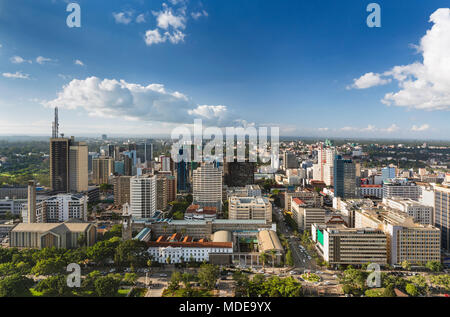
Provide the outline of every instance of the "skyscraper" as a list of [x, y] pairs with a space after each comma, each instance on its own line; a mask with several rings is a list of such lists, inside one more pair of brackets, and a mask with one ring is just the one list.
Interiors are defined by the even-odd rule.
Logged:
[[88, 190], [88, 147], [86, 142], [75, 142], [72, 136], [70, 141], [69, 154], [69, 180], [70, 188], [69, 188], [71, 192], [83, 192]]
[[121, 206], [127, 203], [129, 204], [130, 202], [130, 184], [131, 176], [115, 176], [113, 181], [114, 189], [114, 204], [117, 206]]
[[384, 181], [388, 179], [391, 179], [396, 177], [396, 171], [395, 167], [385, 167], [383, 168], [382, 169], [382, 181]]
[[104, 184], [109, 182], [109, 178], [113, 173], [114, 175], [114, 161], [112, 158], [108, 157], [101, 157], [99, 158], [93, 159], [93, 172], [92, 183], [98, 185]]
[[283, 164], [284, 170], [298, 168], [298, 162], [297, 158], [294, 153], [292, 153], [287, 151], [285, 152], [284, 153], [283, 160]]
[[441, 247], [447, 251], [450, 251], [450, 184], [442, 184], [444, 185], [435, 186], [435, 202], [434, 208], [435, 212], [434, 221], [435, 226], [441, 230]]
[[[177, 187], [177, 191], [180, 192], [184, 192], [188, 190], [188, 166], [184, 159], [180, 159], [178, 163], [176, 163], [176, 167]], [[183, 149], [179, 149], [179, 155], [182, 156], [183, 154]]]
[[344, 199], [356, 197], [356, 171], [355, 164], [350, 160], [344, 160], [341, 155], [336, 155], [334, 162], [334, 196], [344, 198]]
[[28, 184], [28, 198], [27, 205], [28, 217], [27, 222], [30, 223], [35, 223], [36, 221], [36, 188], [35, 181], [29, 181]]
[[232, 162], [224, 162], [224, 183], [229, 187], [244, 187], [248, 185], [254, 184], [254, 175], [255, 163], [251, 162], [238, 162], [236, 160]]
[[131, 178], [130, 187], [130, 200], [131, 212], [134, 218], [151, 218], [155, 216], [156, 210], [156, 176], [148, 174], [147, 175], [137, 176]]
[[216, 167], [211, 163], [204, 163], [193, 172], [193, 198], [194, 204], [197, 204], [201, 207], [216, 207], [218, 212], [222, 210], [222, 173], [220, 169]]
[[69, 139], [61, 137], [57, 138], [50, 138], [50, 182], [51, 190], [55, 192], [65, 193], [69, 191], [69, 151], [70, 143]]

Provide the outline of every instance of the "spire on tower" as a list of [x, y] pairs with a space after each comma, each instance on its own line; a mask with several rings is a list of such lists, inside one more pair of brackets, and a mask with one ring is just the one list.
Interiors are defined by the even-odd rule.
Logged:
[[59, 131], [58, 114], [58, 107], [55, 107], [54, 120], [52, 127], [52, 138], [58, 138], [58, 133], [59, 135], [58, 129]]

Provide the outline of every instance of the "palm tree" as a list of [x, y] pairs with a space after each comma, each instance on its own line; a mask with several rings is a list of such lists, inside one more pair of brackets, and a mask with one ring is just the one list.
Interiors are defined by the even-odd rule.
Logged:
[[263, 270], [265, 273], [265, 263], [267, 259], [267, 254], [264, 252], [260, 254], [260, 258], [262, 262]]
[[274, 250], [270, 250], [270, 252], [272, 259], [272, 266], [274, 269], [274, 261], [276, 253], [276, 251]]

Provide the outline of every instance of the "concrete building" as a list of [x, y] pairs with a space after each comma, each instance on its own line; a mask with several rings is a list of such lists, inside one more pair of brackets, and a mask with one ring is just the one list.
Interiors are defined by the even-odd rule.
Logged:
[[310, 206], [311, 206], [319, 208], [323, 206], [323, 198], [320, 194], [315, 191], [305, 189], [305, 190], [293, 192], [285, 192], [284, 195], [284, 207], [286, 211], [292, 212], [291, 204], [292, 198], [298, 198]]
[[416, 183], [409, 182], [405, 179], [388, 179], [383, 182], [383, 198], [390, 198], [394, 197], [407, 198], [417, 201], [419, 201], [420, 195], [421, 197], [420, 187], [415, 184]]
[[342, 225], [327, 225], [313, 224], [311, 234], [312, 239], [316, 244], [316, 248], [325, 261], [332, 265], [360, 265], [370, 263], [376, 263], [380, 265], [386, 265], [388, 260], [387, 255], [387, 236], [383, 231], [372, 228], [359, 228], [361, 229], [348, 228]]
[[27, 199], [27, 191], [28, 191], [27, 187], [0, 187], [0, 199], [6, 199], [4, 198], [15, 199]]
[[70, 140], [67, 138], [60, 137], [50, 138], [50, 187], [53, 192], [66, 193], [70, 190], [69, 176], [69, 156]]
[[441, 230], [442, 248], [448, 252], [450, 249], [450, 184], [448, 183], [442, 184], [444, 185], [435, 186], [434, 212], [434, 225]]
[[271, 230], [260, 230], [257, 235], [258, 245], [258, 249], [260, 253], [265, 253], [269, 255], [270, 263], [273, 259], [273, 264], [277, 265], [281, 264], [283, 257], [284, 253], [284, 249], [275, 231]]
[[228, 204], [229, 212], [228, 210], [229, 219], [238, 220], [245, 220], [249, 219], [258, 220], [266, 220], [269, 224], [272, 220], [272, 205], [270, 201], [266, 198], [261, 197], [240, 197], [234, 196], [229, 198], [229, 206]]
[[294, 153], [288, 152], [290, 151], [285, 151], [283, 155], [283, 170], [292, 169], [298, 168], [298, 162], [297, 158]]
[[336, 155], [334, 163], [334, 196], [346, 199], [350, 198], [354, 198], [357, 196], [356, 185], [356, 170], [355, 163], [351, 160], [344, 160], [340, 155]]
[[211, 163], [203, 163], [202, 165], [193, 171], [193, 200], [194, 204], [198, 204], [202, 207], [216, 207], [219, 212], [223, 211], [222, 210], [222, 174], [221, 170]]
[[74, 248], [78, 248], [80, 245], [80, 236], [84, 237], [86, 246], [91, 246], [95, 244], [96, 240], [96, 226], [90, 223], [71, 221], [67, 221], [63, 223], [20, 223], [9, 232], [9, 243], [10, 247], [39, 249], [52, 247], [69, 249]]
[[297, 223], [299, 230], [306, 231], [311, 231], [311, 225], [314, 223], [321, 224], [325, 224], [325, 210], [320, 208], [313, 208], [309, 207], [307, 203], [298, 198], [292, 198], [292, 216], [293, 220]]
[[195, 239], [189, 235], [184, 236], [176, 233], [169, 236], [161, 236], [155, 241], [147, 242], [149, 255], [156, 261], [159, 263], [178, 263], [194, 261], [195, 262], [209, 262], [211, 254], [226, 255], [231, 255], [233, 252], [233, 244], [232, 240], [223, 242], [207, 241], [204, 239]]
[[130, 204], [130, 186], [131, 176], [116, 176], [113, 178], [114, 194], [114, 204], [117, 206], [121, 206], [125, 204], [126, 203]]
[[184, 215], [184, 219], [187, 220], [211, 220], [216, 219], [217, 215], [217, 211], [215, 207], [203, 207], [203, 208], [198, 205], [192, 204], [187, 209]]
[[87, 203], [88, 201], [88, 196], [81, 194], [57, 194], [36, 203], [36, 212], [34, 218], [27, 209], [27, 219], [34, 219], [38, 223], [57, 223], [75, 219], [83, 221], [87, 221], [88, 213]]
[[156, 176], [148, 174], [145, 175], [132, 177], [130, 183], [130, 194], [131, 192], [130, 200], [131, 212], [134, 218], [151, 218], [155, 216], [156, 210], [156, 195], [157, 191], [156, 186]]
[[410, 199], [394, 198], [384, 198], [383, 203], [388, 207], [401, 211], [405, 213], [409, 216], [413, 217], [415, 223], [416, 222], [425, 225], [434, 225], [433, 216], [433, 207], [424, 205], [416, 201]]
[[382, 199], [383, 195], [383, 189], [382, 185], [376, 185], [366, 184], [364, 185], [360, 185], [357, 189], [357, 196], [363, 198], [369, 198], [374, 197], [380, 199]]
[[96, 185], [107, 184], [110, 182], [110, 178], [114, 173], [114, 159], [109, 157], [101, 157], [93, 159], [93, 170], [92, 183]]
[[69, 187], [70, 191], [78, 193], [83, 192], [88, 190], [88, 147], [86, 142], [76, 142], [72, 136], [70, 143], [69, 150]]
[[388, 260], [391, 265], [401, 265], [402, 261], [407, 261], [413, 265], [424, 265], [429, 261], [441, 261], [440, 234], [440, 230], [433, 226], [414, 223], [413, 218], [408, 216], [404, 213], [395, 210], [375, 209], [368, 209], [364, 210], [355, 210], [355, 228], [364, 228], [368, 227], [381, 230], [387, 234], [388, 252]]

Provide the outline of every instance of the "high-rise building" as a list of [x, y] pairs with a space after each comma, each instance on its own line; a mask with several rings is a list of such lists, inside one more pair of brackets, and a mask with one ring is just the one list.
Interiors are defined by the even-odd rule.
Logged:
[[350, 160], [344, 160], [341, 155], [336, 155], [334, 162], [334, 196], [344, 198], [344, 199], [356, 197], [357, 193], [356, 186], [356, 173], [355, 164]]
[[224, 183], [229, 187], [244, 187], [248, 185], [254, 184], [254, 175], [255, 163], [251, 162], [239, 162], [238, 163], [236, 159], [234, 162], [224, 162]]
[[441, 245], [444, 250], [450, 251], [450, 184], [442, 184], [444, 185], [435, 186], [435, 195], [434, 208], [435, 212], [434, 217], [434, 225], [441, 230]]
[[411, 199], [419, 202], [421, 195], [421, 187], [417, 186], [416, 183], [410, 182], [406, 180], [408, 179], [402, 178], [397, 178], [393, 179], [388, 179], [383, 182], [383, 198], [394, 198], [392, 197], [399, 198]]
[[285, 151], [283, 157], [283, 166], [284, 170], [298, 168], [298, 162], [297, 158], [294, 153], [288, 152], [290, 151]]
[[183, 149], [179, 149], [179, 155], [180, 157], [177, 163], [175, 163], [176, 167], [177, 187], [177, 191], [180, 192], [186, 192], [188, 189], [188, 167], [187, 163], [184, 159], [180, 159], [183, 155]]
[[382, 181], [384, 181], [388, 179], [391, 179], [396, 177], [396, 168], [394, 167], [385, 167], [383, 168], [382, 169]]
[[121, 206], [125, 204], [126, 203], [130, 204], [130, 184], [131, 176], [115, 176], [113, 180], [114, 190], [114, 204], [117, 206]]
[[35, 223], [36, 221], [36, 186], [35, 181], [29, 181], [28, 184], [28, 199], [27, 203], [28, 217], [27, 222], [30, 223]]
[[165, 172], [172, 172], [174, 168], [173, 165], [173, 161], [170, 156], [160, 156], [159, 159], [161, 166], [161, 167], [160, 171]]
[[216, 207], [219, 212], [222, 210], [222, 174], [221, 170], [211, 163], [204, 163], [194, 171], [193, 174], [193, 198], [194, 204], [198, 204], [202, 207]]
[[156, 206], [156, 197], [157, 193], [156, 176], [148, 174], [145, 175], [132, 177], [130, 183], [130, 204], [131, 212], [134, 218], [150, 218], [154, 217], [157, 209]]
[[69, 152], [69, 176], [70, 192], [83, 192], [88, 190], [88, 147], [86, 142], [75, 142], [72, 136], [70, 143]]
[[136, 144], [136, 156], [140, 161], [141, 164], [148, 163], [146, 162], [150, 163], [153, 159], [153, 144], [149, 142], [151, 140], [147, 140], [143, 143]]
[[69, 155], [70, 141], [68, 138], [59, 137], [55, 138], [50, 138], [50, 187], [53, 192], [67, 193], [70, 187], [69, 178]]
[[98, 185], [105, 184], [109, 183], [109, 179], [112, 174], [114, 174], [114, 162], [113, 158], [107, 157], [101, 157], [99, 158], [93, 159], [93, 172], [92, 183]]
[[156, 206], [157, 210], [164, 210], [168, 207], [169, 199], [168, 201], [169, 187], [169, 180], [163, 175], [159, 175], [158, 173], [156, 183], [157, 192], [156, 195]]

